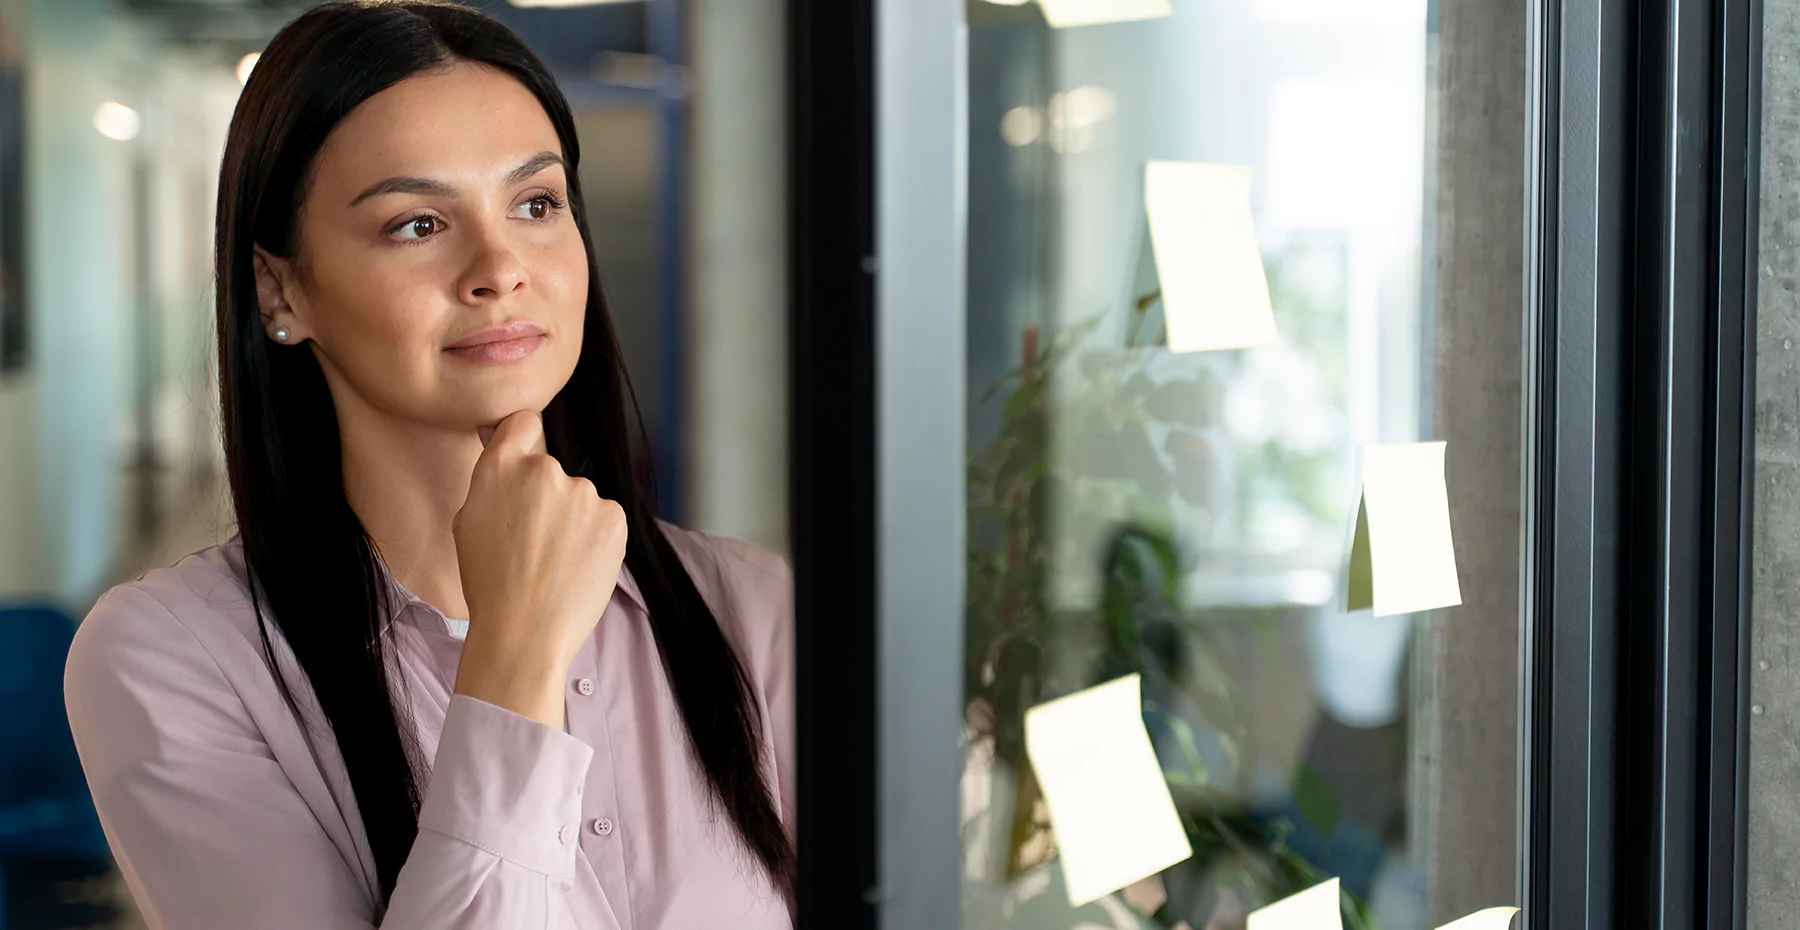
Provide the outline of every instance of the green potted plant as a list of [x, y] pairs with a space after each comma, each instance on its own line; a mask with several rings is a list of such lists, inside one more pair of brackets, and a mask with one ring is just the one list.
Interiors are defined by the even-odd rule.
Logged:
[[[1123, 350], [1101, 350], [1089, 345], [1104, 315], [1067, 327], [1040, 346], [1035, 327], [1024, 331], [1022, 360], [982, 400], [1002, 404], [997, 435], [972, 455], [968, 469], [968, 555], [964, 684], [965, 750], [991, 777], [965, 781], [965, 803], [988, 833], [966, 830], [964, 858], [991, 856], [987, 871], [999, 884], [1016, 883], [1054, 857], [1053, 829], [1025, 755], [1023, 717], [1030, 706], [1131, 672], [1143, 676], [1144, 713], [1194, 856], [1166, 873], [1212, 897], [1228, 892], [1248, 909], [1305, 889], [1328, 877], [1287, 846], [1291, 823], [1253, 816], [1249, 808], [1248, 727], [1219, 616], [1186, 606], [1180, 585], [1193, 560], [1175, 530], [1219, 517], [1221, 475], [1249, 456], [1274, 456], [1272, 449], [1233, 450], [1217, 424], [1221, 384], [1206, 372], [1168, 378], [1152, 370], [1162, 349], [1140, 344], [1160, 297], [1153, 292], [1134, 301]], [[1093, 554], [1068, 551], [1067, 541], [1103, 533], [1096, 607], [1069, 607], [1052, 594], [1056, 583]], [[1303, 816], [1328, 837], [1338, 816], [1336, 794], [1317, 772], [1300, 765], [1291, 786]], [[1175, 926], [1183, 917], [1165, 895], [1138, 899], [1138, 911], [1159, 926]], [[1345, 892], [1345, 925], [1360, 930], [1374, 925], [1363, 902]], [[1269, 619], [1245, 608], [1235, 618], [1253, 625]], [[1303, 474], [1327, 467], [1316, 461], [1299, 463]]]

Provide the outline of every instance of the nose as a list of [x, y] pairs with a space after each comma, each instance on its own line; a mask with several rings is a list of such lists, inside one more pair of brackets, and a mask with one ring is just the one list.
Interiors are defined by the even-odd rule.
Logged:
[[518, 255], [497, 237], [489, 236], [481, 241], [458, 285], [459, 298], [467, 302], [478, 302], [496, 299], [522, 289], [526, 285], [527, 275]]

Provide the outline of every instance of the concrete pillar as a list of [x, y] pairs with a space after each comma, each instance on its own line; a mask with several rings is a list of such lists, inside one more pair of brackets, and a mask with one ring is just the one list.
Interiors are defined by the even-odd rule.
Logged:
[[1435, 369], [1433, 433], [1447, 443], [1446, 475], [1464, 606], [1427, 617], [1419, 626], [1413, 804], [1416, 852], [1428, 870], [1430, 926], [1485, 907], [1516, 903], [1520, 850], [1517, 837], [1520, 576], [1523, 245], [1527, 5], [1523, 0], [1440, 0], [1437, 87]]
[[1765, 0], [1760, 230], [1756, 351], [1755, 457], [1751, 700], [1764, 711], [1750, 718], [1747, 925], [1764, 930], [1800, 927], [1800, 889], [1792, 879], [1800, 865], [1800, 625], [1800, 495], [1800, 313], [1800, 163], [1795, 153], [1800, 141], [1800, 73], [1788, 59], [1800, 54], [1800, 0]]

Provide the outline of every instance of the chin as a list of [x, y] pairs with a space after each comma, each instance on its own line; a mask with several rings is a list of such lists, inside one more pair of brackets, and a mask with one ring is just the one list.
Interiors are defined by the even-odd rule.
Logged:
[[570, 372], [557, 372], [541, 369], [537, 371], [517, 371], [514, 377], [485, 379], [489, 383], [465, 386], [459, 393], [465, 393], [457, 407], [473, 414], [471, 418], [478, 424], [490, 424], [518, 411], [528, 409], [542, 412], [567, 383]]

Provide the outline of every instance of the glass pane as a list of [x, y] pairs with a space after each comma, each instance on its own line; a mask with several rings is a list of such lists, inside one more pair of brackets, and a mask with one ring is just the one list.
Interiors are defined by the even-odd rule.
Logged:
[[962, 824], [963, 927], [1241, 927], [1250, 911], [1336, 878], [1346, 927], [1428, 928], [1482, 908], [1516, 904], [1522, 225], [1526, 9], [1519, 3], [1443, 12], [1423, 0], [1077, 3], [969, 2], [968, 551]]

